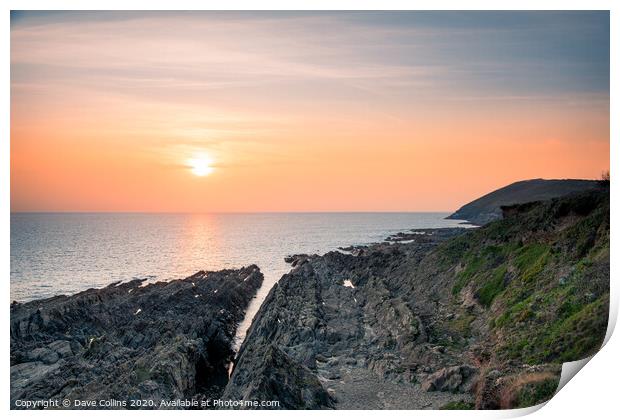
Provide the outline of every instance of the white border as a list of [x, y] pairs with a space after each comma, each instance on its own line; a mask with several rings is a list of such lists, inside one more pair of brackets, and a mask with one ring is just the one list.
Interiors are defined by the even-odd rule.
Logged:
[[[0, 206], [2, 237], [0, 244], [0, 263], [5, 284], [1, 291], [5, 302], [9, 303], [10, 239], [10, 208], [9, 204], [10, 174], [10, 76], [9, 72], [10, 54], [10, 10], [107, 10], [306, 10], [405, 10], [409, 9], [422, 10], [611, 10], [611, 102], [610, 115], [620, 115], [617, 104], [618, 92], [618, 32], [620, 9], [619, 3], [609, 0], [569, 1], [537, 0], [504, 1], [482, 0], [413, 1], [399, 0], [264, 0], [260, 2], [249, 0], [234, 0], [223, 2], [192, 0], [152, 0], [145, 2], [130, 0], [5, 0], [2, 4], [3, 13], [0, 18], [3, 29], [0, 45], [3, 60], [1, 93], [2, 91], [1, 113], [3, 122], [0, 126]], [[545, 407], [530, 416], [534, 419], [564, 418], [562, 419], [607, 418], [617, 411], [617, 382], [620, 372], [618, 357], [620, 353], [620, 344], [617, 337], [608, 335], [609, 343], [588, 363], [588, 367], [579, 373], [577, 380], [570, 381]], [[404, 411], [380, 412], [362, 411], [318, 412], [314, 411], [294, 412], [295, 416], [315, 419], [317, 416], [354, 418], [369, 418], [378, 414], [403, 418], [502, 418], [526, 415], [538, 408], [495, 412]], [[78, 418], [84, 415], [83, 411], [22, 412], [9, 410], [9, 339], [1, 350], [5, 363], [1, 380], [3, 393], [0, 404], [14, 418], [44, 417], [49, 418]], [[251, 418], [279, 419], [290, 416], [291, 412], [185, 412], [177, 414], [184, 417]], [[617, 281], [619, 256], [616, 247], [611, 246], [612, 307], [610, 312], [612, 324], [617, 319], [618, 309]], [[127, 418], [166, 418], [176, 414], [165, 412], [141, 412], [123, 412]], [[2, 337], [9, 337], [9, 308], [7, 303], [2, 321]], [[618, 158], [618, 148], [615, 142], [610, 142], [611, 167]], [[99, 411], [87, 413], [91, 418], [103, 418], [120, 414]], [[618, 120], [611, 118], [611, 139], [618, 138]], [[612, 195], [612, 226], [617, 225], [614, 210], [618, 208], [616, 197]], [[612, 227], [612, 243], [616, 243], [615, 231]]]

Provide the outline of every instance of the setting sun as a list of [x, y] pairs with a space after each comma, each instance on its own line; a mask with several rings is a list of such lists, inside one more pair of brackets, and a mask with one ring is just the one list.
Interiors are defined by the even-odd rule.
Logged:
[[192, 173], [197, 176], [206, 176], [213, 172], [212, 161], [209, 157], [205, 156], [201, 156], [195, 158], [189, 159], [187, 162], [190, 168]]

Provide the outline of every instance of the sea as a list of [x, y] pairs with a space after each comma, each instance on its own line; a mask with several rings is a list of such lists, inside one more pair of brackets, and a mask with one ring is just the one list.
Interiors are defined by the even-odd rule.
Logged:
[[10, 227], [10, 301], [26, 301], [50, 297], [61, 294], [73, 294], [91, 287], [103, 287], [113, 282], [144, 278], [148, 281], [165, 281], [187, 277], [198, 271], [240, 267], [255, 264], [259, 266], [265, 277], [263, 285], [250, 305], [245, 319], [239, 328], [238, 341], [242, 340], [251, 320], [272, 287], [291, 268], [283, 259], [289, 255], [303, 253], [323, 253], [351, 245], [363, 245], [382, 241], [391, 234], [415, 229], [462, 226], [461, 221], [444, 219], [449, 213], [237, 213], [205, 214], [105, 213], [12, 213]]

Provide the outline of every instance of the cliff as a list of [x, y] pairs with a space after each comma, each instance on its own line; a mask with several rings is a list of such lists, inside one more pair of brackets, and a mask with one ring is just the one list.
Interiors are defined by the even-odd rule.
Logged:
[[556, 180], [534, 179], [516, 182], [487, 194], [461, 207], [454, 213], [446, 218], [450, 219], [465, 220], [477, 225], [482, 225], [502, 218], [502, 212], [501, 207], [530, 202], [547, 200], [575, 193], [596, 189], [599, 185], [598, 181], [588, 180], [562, 179]]

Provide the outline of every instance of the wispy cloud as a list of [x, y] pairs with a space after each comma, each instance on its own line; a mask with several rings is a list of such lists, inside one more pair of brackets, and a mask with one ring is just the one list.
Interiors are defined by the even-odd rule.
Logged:
[[[523, 16], [520, 25], [502, 26], [475, 25], [485, 20], [473, 17], [456, 27], [433, 26], [413, 15], [411, 25], [390, 21], [391, 14], [379, 14], [375, 22], [362, 14], [320, 14], [300, 15], [195, 13], [160, 14], [135, 12], [124, 14], [52, 14], [34, 19], [30, 25], [27, 18], [12, 27], [12, 64], [14, 68], [13, 88], [20, 89], [51, 84], [77, 86], [137, 97], [145, 96], [174, 101], [194, 93], [225, 95], [229, 92], [273, 89], [272, 95], [277, 96], [279, 88], [328, 81], [330, 91], [337, 85], [371, 94], [389, 95], [408, 90], [417, 93], [446, 94], [448, 90], [470, 91], [491, 90], [514, 94], [575, 90], [580, 91], [604, 88], [608, 70], [598, 67], [594, 73], [588, 64], [596, 53], [605, 59], [605, 45], [592, 45], [593, 49], [584, 54], [582, 45], [576, 42], [573, 51], [564, 44], [557, 48], [558, 32], [575, 22]], [[597, 29], [586, 25], [579, 33], [579, 40], [592, 33], [597, 34]], [[439, 15], [430, 20], [442, 23]]]

